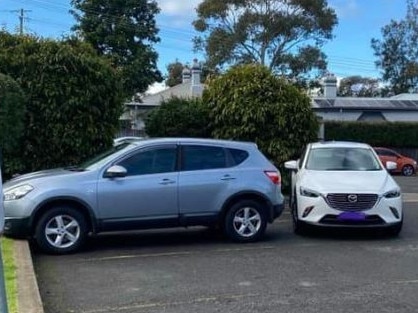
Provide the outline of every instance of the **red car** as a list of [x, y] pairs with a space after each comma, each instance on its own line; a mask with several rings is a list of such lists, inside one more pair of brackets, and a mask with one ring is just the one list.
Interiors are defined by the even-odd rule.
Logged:
[[417, 166], [417, 162], [413, 159], [402, 155], [393, 150], [386, 148], [379, 147], [375, 147], [374, 149], [378, 155], [384, 165], [387, 161], [392, 161], [397, 163], [397, 167], [396, 170], [390, 171], [396, 173], [400, 173], [405, 176], [410, 176], [416, 173]]

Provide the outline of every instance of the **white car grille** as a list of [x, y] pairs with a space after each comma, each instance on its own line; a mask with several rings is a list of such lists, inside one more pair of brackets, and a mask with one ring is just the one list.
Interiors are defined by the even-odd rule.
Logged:
[[376, 203], [378, 199], [378, 195], [374, 194], [357, 194], [353, 193], [345, 194], [337, 194], [328, 194], [326, 198], [328, 203], [332, 208], [345, 211], [361, 211], [371, 209]]

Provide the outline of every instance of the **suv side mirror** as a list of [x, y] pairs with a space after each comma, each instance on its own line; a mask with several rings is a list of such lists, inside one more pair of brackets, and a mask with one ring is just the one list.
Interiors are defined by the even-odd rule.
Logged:
[[124, 177], [127, 175], [127, 171], [126, 168], [123, 167], [118, 165], [113, 165], [105, 171], [104, 176], [106, 178], [111, 178]]

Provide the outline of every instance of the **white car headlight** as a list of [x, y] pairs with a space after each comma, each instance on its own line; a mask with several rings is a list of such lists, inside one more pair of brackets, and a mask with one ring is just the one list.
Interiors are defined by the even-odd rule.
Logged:
[[317, 192], [303, 187], [300, 187], [300, 194], [303, 196], [307, 197], [316, 198], [320, 196], [320, 193]]
[[27, 184], [13, 188], [5, 193], [4, 194], [4, 201], [8, 201], [20, 199], [22, 198], [34, 189], [31, 185]]
[[383, 196], [386, 198], [395, 198], [400, 197], [401, 193], [400, 190], [396, 189], [389, 191], [384, 194]]

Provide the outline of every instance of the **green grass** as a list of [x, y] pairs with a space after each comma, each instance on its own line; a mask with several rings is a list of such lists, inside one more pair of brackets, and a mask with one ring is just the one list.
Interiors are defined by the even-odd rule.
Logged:
[[13, 254], [14, 244], [12, 240], [6, 238], [2, 238], [1, 241], [2, 254], [4, 275], [5, 281], [7, 298], [8, 308], [9, 313], [18, 313], [17, 302], [17, 281], [16, 268], [14, 258], [14, 252]]

